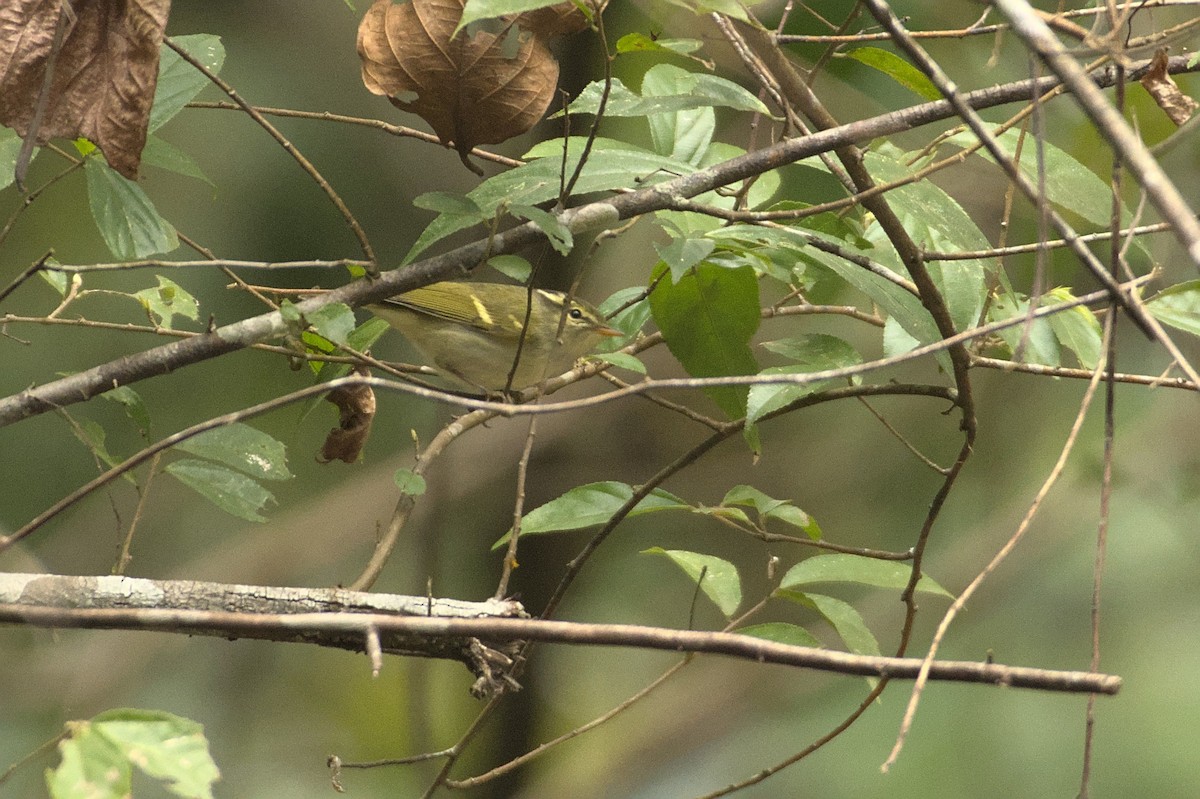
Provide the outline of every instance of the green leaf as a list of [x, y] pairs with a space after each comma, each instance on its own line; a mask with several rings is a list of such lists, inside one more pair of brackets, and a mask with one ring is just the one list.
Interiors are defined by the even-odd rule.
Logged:
[[[960, 252], [989, 249], [990, 244], [975, 222], [956, 201], [929, 180], [922, 180], [890, 191], [891, 203], [906, 230], [917, 245], [932, 251]], [[927, 268], [945, 301], [956, 329], [961, 332], [978, 325], [987, 291], [987, 276], [996, 269], [994, 260], [974, 260], [929, 262]], [[880, 182], [898, 181], [909, 176], [914, 169], [902, 163], [909, 157], [891, 145], [885, 145], [867, 155], [866, 163], [873, 177]], [[924, 343], [928, 342], [905, 326], [916, 337]]]
[[[848, 367], [862, 363], [862, 358], [852, 345], [840, 338], [825, 334], [806, 334], [794, 338], [764, 343], [765, 348], [789, 358], [793, 363], [786, 366], [772, 367], [761, 371], [763, 375], [786, 374], [800, 374]], [[824, 387], [830, 381], [817, 381], [804, 384], [771, 384], [755, 385], [750, 388], [747, 406], [747, 423], [754, 423], [766, 415]]]
[[340, 346], [348, 344], [349, 335], [355, 328], [355, 319], [353, 311], [349, 306], [343, 303], [332, 303], [321, 307], [305, 316], [306, 321], [324, 338]]
[[557, 4], [560, 0], [467, 0], [463, 9], [462, 16], [456, 32], [475, 21], [522, 13], [526, 11], [534, 10]]
[[73, 722], [68, 725], [71, 734], [58, 745], [62, 763], [55, 769], [47, 769], [45, 777], [50, 796], [54, 799], [79, 799], [83, 797], [98, 799], [128, 799], [131, 795], [132, 767], [127, 757], [107, 738], [93, 731], [89, 722]]
[[[76, 273], [73, 277], [69, 277], [67, 273], [51, 268], [43, 268], [37, 272], [61, 297], [65, 297], [71, 280], [81, 281], [81, 276]], [[51, 257], [46, 259], [45, 266], [48, 267], [60, 266], [62, 264], [56, 259]]]
[[[710, 74], [687, 71], [673, 65], [660, 64], [652, 69], [664, 69], [678, 75], [673, 80], [674, 90], [667, 93], [646, 92], [644, 85], [641, 95], [632, 91], [618, 79], [612, 80], [604, 113], [606, 117], [633, 117], [672, 113], [692, 109], [720, 107], [769, 115], [769, 109], [753, 94], [734, 82]], [[566, 112], [594, 114], [598, 112], [604, 89], [604, 81], [595, 81], [584, 88], [566, 110], [556, 113], [553, 118]]]
[[701, 590], [718, 608], [726, 618], [731, 618], [741, 604], [742, 594], [740, 577], [735, 566], [728, 561], [714, 556], [681, 550], [665, 550], [659, 547], [653, 547], [642, 551], [642, 554], [664, 555], [681, 568], [693, 582], [698, 582]]
[[469, 196], [441, 191], [423, 193], [413, 200], [413, 205], [416, 207], [441, 213], [474, 217], [478, 222], [488, 217]]
[[230, 514], [249, 521], [263, 522], [267, 519], [259, 513], [268, 501], [274, 501], [273, 495], [252, 479], [242, 474], [211, 462], [191, 459], [184, 459], [169, 464], [165, 470]]
[[167, 329], [174, 329], [174, 316], [178, 315], [194, 321], [198, 319], [198, 303], [192, 295], [170, 279], [156, 274], [157, 287], [144, 289], [131, 295], [139, 301], [145, 309], [157, 319], [158, 324]]
[[[1052, 366], [1061, 365], [1061, 351], [1052, 326], [1047, 318], [1040, 317], [1002, 329], [999, 334], [1006, 344], [1011, 356], [1015, 357], [1019, 354], [1021, 361]], [[1003, 293], [996, 297], [989, 311], [989, 319], [997, 321], [1026, 317], [1029, 312], [1029, 301], [1009, 293]]]
[[[371, 317], [352, 331], [347, 337], [346, 347], [357, 352], [367, 352], [382, 335], [390, 329], [385, 321], [377, 317]], [[345, 375], [351, 371], [352, 365], [348, 363], [328, 363], [310, 360], [309, 365], [313, 372], [321, 377], [322, 382], [332, 380]], [[315, 407], [324, 401], [324, 397], [315, 397], [307, 401], [302, 415], [306, 416]], [[329, 343], [325, 338], [319, 337], [321, 342]]]
[[290, 326], [299, 327], [303, 320], [303, 316], [295, 304], [289, 299], [284, 299], [280, 304], [279, 311], [282, 320]]
[[[757, 278], [751, 268], [726, 269], [703, 262], [676, 282], [664, 279], [658, 281], [650, 297], [652, 313], [672, 353], [693, 377], [702, 377], [755, 374], [759, 369], [748, 343], [760, 321]], [[745, 387], [717, 387], [705, 391], [730, 418], [735, 419], [745, 416], [747, 391]], [[656, 277], [665, 272], [667, 267], [660, 263], [655, 270]]]
[[[1100, 359], [1102, 340], [1102, 329], [1095, 315], [1087, 307], [1077, 306], [1062, 312], [1054, 314], [1048, 320], [1052, 330], [1059, 343], [1073, 351], [1081, 366], [1088, 369], [1094, 368]], [[1062, 287], [1051, 290], [1044, 295], [1043, 304], [1054, 304], [1073, 300], [1074, 296], [1068, 288]]]
[[[1074, 213], [1096, 226], [1103, 228], [1109, 226], [1112, 210], [1111, 188], [1108, 183], [1068, 153], [1046, 140], [1042, 141], [1043, 176], [1039, 177], [1039, 161], [1036, 143], [1027, 135], [1021, 145], [1021, 131], [1013, 129], [997, 137], [1000, 148], [1010, 158], [1014, 158], [1020, 144], [1021, 157], [1018, 166], [1022, 174], [1036, 186], [1044, 178], [1046, 196], [1054, 205]], [[978, 139], [968, 130], [951, 137], [948, 142], [964, 149], [978, 143]], [[985, 148], [976, 152], [989, 161], [994, 161]], [[1123, 208], [1122, 217], [1124, 223], [1130, 220], [1129, 211]]]
[[527, 283], [532, 273], [532, 266], [528, 260], [516, 255], [498, 255], [489, 259], [488, 264], [509, 278], [521, 284]]
[[404, 258], [403, 264], [410, 263], [420, 253], [436, 242], [454, 233], [481, 223], [488, 219], [494, 211], [495, 206], [485, 212], [471, 197], [438, 191], [420, 195], [412, 203], [417, 207], [436, 211], [440, 214], [423, 231]]
[[114, 456], [109, 453], [106, 446], [106, 431], [94, 420], [84, 419], [71, 426], [71, 430], [77, 439], [98, 459], [110, 467], [118, 465], [122, 459]]
[[148, 433], [151, 422], [149, 411], [140, 395], [135, 390], [128, 386], [120, 386], [100, 394], [101, 398], [117, 403], [122, 406], [126, 414], [139, 428], [144, 436]]
[[110, 799], [128, 799], [131, 795], [132, 765], [151, 777], [163, 781], [174, 794], [193, 799], [212, 799], [211, 785], [221, 776], [209, 752], [202, 726], [193, 721], [164, 712], [132, 709], [117, 709], [104, 712], [90, 720], [67, 723], [68, 737], [58, 745], [63, 761], [57, 769], [47, 771], [47, 784], [52, 796], [58, 799]]
[[698, 15], [706, 15], [710, 13], [717, 13], [746, 22], [751, 22], [748, 15], [740, 0], [665, 0], [670, 4], [686, 10]]
[[287, 467], [285, 445], [268, 434], [242, 423], [234, 423], [212, 429], [176, 444], [174, 448], [202, 458], [217, 461], [259, 479], [274, 480], [285, 480], [293, 477]]
[[[521, 536], [583, 529], [604, 524], [633, 496], [633, 488], [627, 484], [613, 481], [588, 484], [572, 488], [561, 496], [534, 509], [523, 517], [521, 525]], [[684, 501], [657, 488], [640, 501], [630, 513], [629, 517], [662, 510], [681, 509], [691, 509]], [[493, 548], [500, 546], [507, 541], [510, 531]]]
[[[892, 318], [916, 340], [922, 343], [932, 343], [940, 338], [933, 320], [915, 295], [884, 277], [834, 255], [806, 245], [802, 258], [806, 261], [831, 272], [865, 295]], [[828, 235], [825, 231], [802, 224], [794, 232], [797, 241], [803, 241], [799, 237], [800, 230], [829, 241], [842, 247], [859, 248], [836, 236]], [[776, 229], [792, 231], [790, 227]]]
[[151, 135], [147, 139], [146, 144], [142, 152], [142, 164], [164, 169], [178, 174], [202, 180], [212, 186], [214, 185], [190, 156], [170, 143], [156, 136]]
[[820, 648], [821, 644], [812, 634], [802, 627], [793, 624], [782, 622], [768, 622], [736, 629], [737, 633], [783, 644], [816, 648]]
[[855, 608], [842, 600], [818, 594], [779, 589], [772, 596], [789, 600], [813, 609], [819, 613], [828, 621], [851, 653], [875, 656], [880, 654], [878, 643], [861, 616]]
[[626, 353], [618, 352], [610, 352], [606, 353], [593, 353], [590, 357], [613, 365], [620, 368], [640, 374], [647, 374], [647, 370], [645, 364], [635, 356]]
[[1177, 284], [1162, 291], [1146, 302], [1147, 308], [1156, 319], [1166, 324], [1200, 337], [1200, 280], [1192, 280]]
[[[905, 563], [881, 560], [853, 554], [838, 553], [811, 557], [793, 566], [781, 581], [780, 587], [784, 589], [795, 589], [815, 583], [844, 582], [863, 584], [884, 588], [903, 589], [908, 583], [911, 568]], [[924, 574], [917, 584], [916, 591], [952, 597], [947, 591]]]
[[[210, 84], [209, 79], [164, 44], [160, 49], [159, 73], [154, 100], [149, 119], [148, 131], [152, 133], [173, 117], [204, 88]], [[174, 43], [214, 73], [219, 73], [224, 62], [225, 52], [219, 37], [211, 34], [197, 34], [171, 37]]]
[[933, 101], [941, 99], [942, 95], [925, 74], [895, 53], [875, 47], [861, 47], [845, 52], [844, 56], [853, 59], [886, 75], [904, 87], [927, 100]]
[[663, 262], [670, 268], [672, 281], [677, 282], [684, 277], [689, 270], [704, 260], [712, 253], [716, 246], [714, 241], [704, 238], [692, 238], [681, 237], [672, 239], [667, 245], [653, 244], [655, 249]]
[[402, 493], [409, 496], [420, 496], [424, 494], [426, 490], [426, 482], [422, 475], [417, 474], [410, 469], [402, 468], [395, 472], [393, 478], [395, 483]]
[[572, 233], [569, 229], [556, 215], [534, 206], [521, 205], [512, 207], [511, 211], [514, 216], [530, 220], [545, 234], [551, 245], [560, 255], [568, 255], [574, 246]]
[[[650, 114], [648, 118], [654, 149], [661, 154], [693, 164], [699, 164], [711, 143], [716, 124], [716, 117], [712, 105], [698, 108], [665, 113]], [[669, 64], [658, 64], [645, 73], [641, 87], [643, 98], [656, 97], [686, 96], [691, 90], [695, 83], [692, 73]]]
[[15, 169], [22, 143], [22, 139], [12, 130], [6, 127], [0, 126], [0, 189], [6, 188], [15, 182]]
[[144, 258], [154, 254], [169, 252], [179, 246], [175, 229], [159, 215], [152, 202], [139, 186], [116, 172], [97, 154], [86, 159], [84, 167], [91, 211], [101, 235], [109, 249], [116, 258], [126, 260]]
[[683, 55], [692, 53], [700, 49], [704, 45], [700, 40], [692, 39], [654, 39], [645, 34], [634, 32], [623, 36], [616, 42], [616, 50], [618, 54], [649, 51], [654, 52], [668, 52]]
[[[638, 333], [649, 319], [651, 312], [649, 303], [645, 297], [645, 288], [640, 286], [631, 286], [617, 291], [601, 303], [597, 309], [605, 316], [607, 323], [624, 333], [624, 337], [615, 337], [599, 346], [598, 351], [604, 352], [624, 346], [624, 339]], [[619, 308], [625, 308], [614, 316], [612, 314]]]

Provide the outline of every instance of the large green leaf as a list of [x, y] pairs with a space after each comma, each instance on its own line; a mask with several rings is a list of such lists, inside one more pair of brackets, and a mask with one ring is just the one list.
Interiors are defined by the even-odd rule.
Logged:
[[178, 239], [174, 228], [160, 216], [152, 202], [139, 186], [111, 169], [97, 152], [87, 158], [84, 166], [90, 207], [100, 233], [109, 249], [117, 259], [128, 260], [142, 258], [155, 254], [168, 252], [178, 247]]
[[[749, 343], [760, 322], [758, 283], [752, 268], [727, 269], [708, 263], [701, 263], [675, 282], [664, 277], [658, 281], [650, 297], [652, 313], [671, 352], [693, 377], [707, 377], [756, 374], [758, 367]], [[705, 391], [730, 418], [739, 418], [745, 415], [747, 389], [742, 387], [717, 387]], [[663, 276], [668, 267], [660, 263], [655, 270], [655, 278]]]

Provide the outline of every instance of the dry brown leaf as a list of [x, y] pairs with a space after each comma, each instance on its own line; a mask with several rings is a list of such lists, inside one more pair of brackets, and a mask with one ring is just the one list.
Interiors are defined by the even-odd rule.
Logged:
[[[43, 144], [55, 137], [85, 137], [98, 146], [114, 170], [133, 180], [137, 175], [158, 76], [159, 51], [170, 8], [170, 0], [74, 0], [0, 0], [0, 122], [25, 137], [33, 126], [36, 144]], [[74, 22], [68, 21], [54, 63], [52, 76], [44, 92], [47, 65], [54, 47], [56, 29], [67, 6], [73, 6]], [[35, 120], [37, 106], [44, 93], [45, 108], [39, 120]]]
[[1200, 106], [1198, 102], [1181, 91], [1168, 72], [1168, 56], [1166, 48], [1160, 48], [1153, 56], [1149, 70], [1139, 81], [1175, 125], [1179, 126], [1187, 122]]
[[494, 32], [471, 26], [456, 36], [452, 35], [463, 11], [463, 0], [414, 0], [398, 5], [389, 0], [376, 0], [359, 26], [357, 47], [362, 63], [362, 80], [369, 91], [388, 97], [396, 107], [423, 117], [445, 145], [452, 142], [466, 166], [479, 173], [466, 156], [477, 144], [499, 143], [528, 130], [541, 119], [554, 96], [558, 75], [558, 64], [541, 39], [509, 21], [496, 23]]
[[[317, 458], [318, 462], [325, 463], [335, 460], [351, 463], [357, 462], [368, 439], [376, 411], [376, 399], [370, 386], [361, 385], [340, 388], [330, 392], [325, 398], [339, 408], [339, 427], [331, 429]], [[370, 374], [366, 369], [357, 369], [357, 374]]]

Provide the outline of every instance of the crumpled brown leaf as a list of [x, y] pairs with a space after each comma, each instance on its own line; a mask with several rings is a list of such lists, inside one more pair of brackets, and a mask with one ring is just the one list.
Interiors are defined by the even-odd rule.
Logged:
[[[357, 462], [368, 439], [376, 411], [376, 400], [371, 386], [360, 385], [340, 388], [330, 392], [325, 398], [339, 408], [339, 427], [331, 429], [317, 458], [318, 462], [325, 463], [335, 460], [351, 463]], [[356, 369], [357, 374], [370, 374], [367, 369]]]
[[1139, 81], [1159, 106], [1177, 126], [1182, 125], [1190, 119], [1200, 106], [1196, 100], [1183, 93], [1167, 71], [1169, 60], [1166, 48], [1160, 48], [1152, 58], [1149, 70]]
[[[0, 0], [0, 122], [25, 137], [33, 126], [36, 145], [57, 137], [86, 137], [100, 148], [111, 166], [127, 178], [136, 179], [158, 76], [159, 51], [170, 8], [169, 0], [55, 0]], [[67, 21], [48, 87], [44, 92], [46, 69], [54, 48], [55, 33], [65, 6], [73, 9], [74, 22]], [[37, 106], [44, 93], [45, 108], [39, 120], [35, 120]]]
[[541, 119], [553, 98], [558, 78], [558, 64], [542, 40], [511, 21], [497, 21], [492, 32], [471, 26], [455, 37], [454, 31], [462, 14], [463, 0], [414, 0], [398, 5], [389, 0], [376, 0], [359, 26], [357, 46], [362, 63], [362, 79], [368, 91], [388, 97], [396, 107], [424, 117], [444, 144], [452, 143], [465, 164], [478, 174], [482, 171], [467, 160], [467, 154], [478, 144], [501, 142], [526, 131]]

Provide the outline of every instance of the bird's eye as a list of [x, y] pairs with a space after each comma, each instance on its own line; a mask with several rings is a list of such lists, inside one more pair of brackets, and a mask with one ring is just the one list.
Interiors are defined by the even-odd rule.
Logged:
[[577, 320], [582, 319], [584, 315], [581, 309], [577, 308], [572, 308], [569, 312], [569, 317]]

